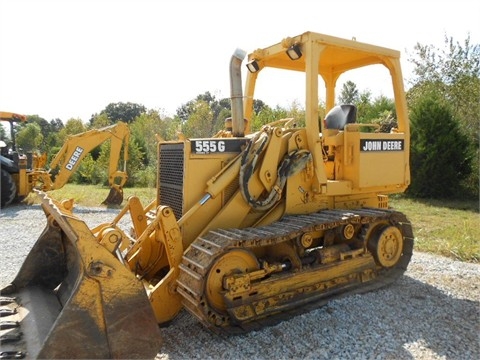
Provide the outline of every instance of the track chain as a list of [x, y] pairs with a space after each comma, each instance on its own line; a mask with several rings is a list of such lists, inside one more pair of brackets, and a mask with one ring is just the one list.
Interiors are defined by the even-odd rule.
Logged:
[[[363, 293], [375, 290], [392, 283], [404, 273], [411, 259], [413, 248], [413, 231], [410, 223], [404, 214], [393, 210], [376, 209], [340, 210], [334, 209], [306, 215], [289, 215], [270, 225], [256, 228], [232, 229], [219, 229], [210, 231], [194, 241], [184, 254], [180, 268], [177, 291], [183, 296], [183, 305], [209, 329], [219, 334], [239, 334], [273, 325], [297, 315], [307, 312], [324, 305], [333, 299], [349, 295]], [[403, 253], [399, 261], [394, 267], [387, 269], [379, 269], [373, 279], [363, 283], [348, 283], [340, 288], [330, 289], [320, 296], [316, 296], [312, 301], [267, 317], [241, 322], [230, 319], [227, 314], [220, 314], [210, 307], [205, 297], [206, 281], [210, 269], [218, 257], [230, 250], [242, 248], [246, 249], [276, 244], [296, 238], [306, 232], [330, 229], [350, 223], [363, 225], [363, 229], [368, 229], [369, 224], [374, 224], [380, 221], [387, 221], [400, 227], [404, 238]]]

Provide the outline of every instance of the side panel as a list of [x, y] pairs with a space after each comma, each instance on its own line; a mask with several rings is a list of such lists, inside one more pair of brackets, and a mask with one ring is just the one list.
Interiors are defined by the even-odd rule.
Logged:
[[408, 184], [408, 155], [405, 149], [405, 135], [397, 133], [373, 133], [351, 132], [347, 131], [345, 134], [345, 142], [343, 158], [339, 161], [344, 164], [344, 179], [352, 181], [354, 191], [357, 190], [366, 190], [370, 188], [378, 188], [385, 192], [402, 192]]
[[[159, 157], [157, 201], [158, 205], [167, 205], [173, 208], [177, 221], [190, 209], [201, 201], [207, 192], [208, 183], [215, 180], [215, 178], [228, 163], [241, 151], [241, 147], [247, 143], [245, 139], [230, 138], [226, 139], [215, 139], [189, 139], [184, 142], [168, 143], [159, 143]], [[228, 186], [217, 196], [204, 203], [196, 212], [195, 216], [185, 221], [181, 228], [184, 244], [190, 244], [202, 229], [218, 214], [223, 206], [238, 188], [238, 179]]]

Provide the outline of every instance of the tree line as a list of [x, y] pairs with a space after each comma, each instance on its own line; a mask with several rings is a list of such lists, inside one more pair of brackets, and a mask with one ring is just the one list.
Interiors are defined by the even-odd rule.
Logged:
[[[412, 182], [406, 193], [412, 196], [423, 198], [455, 198], [479, 196], [480, 62], [480, 44], [471, 44], [469, 35], [462, 44], [445, 35], [443, 49], [417, 43], [408, 59], [414, 66], [414, 75], [408, 82], [407, 100], [411, 127], [411, 166]], [[159, 111], [134, 103], [111, 103], [98, 113], [92, 115], [86, 124], [80, 119], [69, 119], [65, 123], [59, 119], [48, 121], [37, 115], [28, 116], [28, 121], [16, 127], [16, 145], [26, 151], [46, 152], [50, 159], [56, 154], [68, 136], [124, 121], [128, 124], [131, 132], [129, 148], [130, 160], [127, 165], [129, 179], [126, 186], [156, 186], [157, 137], [167, 140], [176, 139], [180, 132], [187, 137], [209, 137], [224, 128], [224, 121], [231, 115], [230, 98], [218, 99], [208, 91], [180, 106], [173, 117], [166, 116]], [[357, 105], [357, 122], [379, 124], [382, 131], [387, 131], [396, 126], [396, 118], [394, 100], [384, 96], [373, 97], [369, 90], [360, 91], [354, 82], [348, 81], [342, 87], [336, 103], [348, 103]], [[106, 184], [109, 153], [109, 142], [101, 145], [85, 158], [70, 181], [78, 183]], [[294, 118], [300, 126], [304, 125], [305, 110], [295, 102], [286, 107], [270, 107], [257, 98], [254, 102], [254, 114], [251, 122], [253, 131], [273, 120], [290, 117]], [[4, 130], [0, 126], [0, 139], [8, 140]], [[325, 115], [325, 106], [320, 102], [319, 111], [321, 116]]]

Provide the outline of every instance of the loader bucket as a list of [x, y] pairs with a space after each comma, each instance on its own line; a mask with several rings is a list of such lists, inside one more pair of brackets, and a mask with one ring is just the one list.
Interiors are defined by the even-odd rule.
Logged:
[[16, 277], [8, 286], [1, 290], [1, 342], [0, 358], [83, 359], [136, 359], [154, 359], [161, 346], [160, 331], [143, 285], [117, 258], [97, 241], [86, 224], [41, 192], [37, 191], [42, 198], [42, 206], [47, 218], [47, 226], [27, 256]]
[[112, 186], [109, 193], [107, 197], [102, 203], [102, 204], [107, 205], [120, 205], [123, 201], [123, 191], [122, 187]]

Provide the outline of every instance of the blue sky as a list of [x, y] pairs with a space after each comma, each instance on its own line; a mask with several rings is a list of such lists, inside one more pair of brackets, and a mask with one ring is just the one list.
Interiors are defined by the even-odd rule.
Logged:
[[[207, 1], [101, 0], [66, 1], [40, 0], [0, 0], [0, 110], [40, 116], [48, 120], [59, 118], [65, 121], [71, 118], [79, 118], [86, 122], [92, 114], [99, 112], [112, 102], [135, 102], [173, 116], [178, 107], [208, 90], [219, 98], [228, 97], [230, 92], [228, 66], [232, 54], [238, 46], [248, 52], [279, 42], [284, 38], [311, 31], [347, 38], [395, 49], [402, 51], [403, 77], [408, 78], [412, 69], [406, 59], [416, 43], [443, 45], [444, 34], [462, 42], [470, 32], [472, 43], [480, 43], [480, 28], [478, 24], [480, 1], [468, 0], [433, 0], [349, 1], [279, 0]], [[285, 106], [301, 98], [303, 94], [290, 93], [284, 82], [274, 82], [257, 93], [257, 97], [271, 106]], [[390, 96], [372, 76], [354, 80], [360, 89]]]

